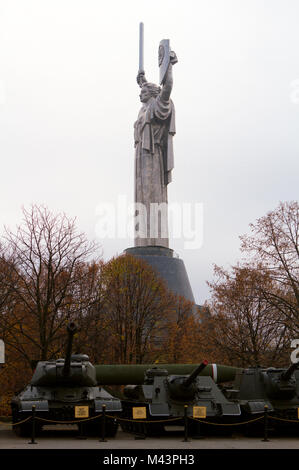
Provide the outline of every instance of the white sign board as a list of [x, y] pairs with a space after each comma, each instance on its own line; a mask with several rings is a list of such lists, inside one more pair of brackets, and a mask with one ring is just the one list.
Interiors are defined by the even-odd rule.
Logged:
[[4, 341], [0, 339], [0, 364], [3, 363], [1, 364], [5, 363], [5, 348]]

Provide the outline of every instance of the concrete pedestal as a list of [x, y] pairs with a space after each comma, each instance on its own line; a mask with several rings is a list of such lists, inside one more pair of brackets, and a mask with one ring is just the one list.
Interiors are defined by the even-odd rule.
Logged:
[[193, 294], [187, 273], [183, 260], [176, 257], [174, 257], [174, 253], [172, 249], [160, 246], [147, 246], [145, 247], [132, 247], [125, 250], [126, 254], [137, 256], [144, 260], [156, 270], [160, 276], [166, 283], [169, 289], [176, 294], [183, 297], [195, 303]]

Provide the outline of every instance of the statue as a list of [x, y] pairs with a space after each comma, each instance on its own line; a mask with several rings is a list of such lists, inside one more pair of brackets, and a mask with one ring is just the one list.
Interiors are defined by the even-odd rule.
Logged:
[[175, 113], [174, 106], [170, 98], [173, 84], [172, 67], [177, 61], [176, 54], [169, 49], [169, 40], [160, 41], [159, 54], [160, 77], [161, 87], [151, 83], [147, 82], [143, 68], [143, 26], [141, 22], [140, 29], [140, 42], [139, 71], [137, 77], [137, 82], [141, 89], [140, 98], [142, 104], [137, 120], [134, 125], [135, 155], [135, 197], [136, 211], [135, 246], [162, 246], [168, 248], [167, 186], [171, 181], [171, 172], [173, 168], [173, 155], [172, 138], [175, 133]]
[[176, 54], [170, 50], [169, 39], [160, 40], [158, 55], [160, 78], [160, 86], [150, 83], [146, 80], [143, 64], [143, 24], [140, 22], [139, 57], [139, 69], [137, 77], [137, 82], [141, 89], [140, 98], [142, 105], [137, 120], [134, 125], [135, 147], [135, 221], [134, 247], [126, 248], [125, 253], [140, 258], [151, 266], [165, 282], [168, 289], [175, 294], [194, 302], [194, 297], [183, 260], [179, 258], [169, 246], [168, 231], [168, 203], [167, 188], [171, 180], [171, 174], [173, 167], [173, 152], [172, 141], [175, 134], [175, 112], [171, 97], [173, 83], [172, 70], [173, 66], [177, 61]]

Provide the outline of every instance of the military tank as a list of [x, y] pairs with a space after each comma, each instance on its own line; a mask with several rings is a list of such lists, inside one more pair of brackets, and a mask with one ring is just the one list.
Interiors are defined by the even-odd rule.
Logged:
[[[277, 419], [271, 420], [271, 430], [279, 430], [282, 426], [290, 428], [295, 425], [298, 432], [299, 388], [299, 372], [298, 368], [299, 364], [295, 363], [286, 368], [263, 368], [261, 367], [249, 368], [237, 371], [233, 386], [224, 391], [225, 395], [229, 400], [239, 404], [241, 408], [242, 416], [242, 422], [263, 415], [266, 405], [270, 415]], [[246, 434], [254, 434], [260, 431], [263, 422], [258, 422], [255, 425], [251, 424], [247, 426]]]
[[[156, 435], [163, 434], [168, 426], [175, 425], [183, 425], [185, 411], [188, 417], [194, 417], [199, 410], [203, 412], [209, 422], [222, 423], [228, 423], [235, 422], [239, 417], [241, 413], [239, 404], [229, 401], [224, 395], [211, 376], [200, 375], [208, 365], [207, 361], [203, 361], [188, 375], [170, 375], [166, 368], [149, 368], [145, 373], [143, 384], [133, 385], [127, 385], [124, 389], [124, 399], [122, 403], [123, 410], [122, 417], [126, 419], [120, 423], [124, 431], [148, 435]], [[198, 434], [199, 426], [197, 420], [188, 420], [191, 435]], [[137, 420], [131, 421], [139, 407], [145, 413], [141, 423]], [[201, 433], [204, 426], [206, 432], [211, 429], [205, 424], [200, 424]]]
[[[19, 423], [32, 414], [32, 405], [35, 405], [36, 417], [42, 418], [52, 421], [75, 422], [78, 417], [91, 418], [102, 412], [102, 406], [106, 404], [106, 411], [116, 417], [122, 411], [121, 402], [110, 394], [97, 383], [95, 367], [91, 364], [87, 355], [83, 354], [72, 354], [72, 347], [73, 337], [77, 330], [76, 324], [72, 321], [67, 327], [68, 336], [65, 359], [42, 361], [38, 362], [30, 383], [26, 386], [24, 390], [13, 398], [11, 402], [13, 428], [18, 436], [30, 435], [31, 429], [31, 422]], [[82, 422], [79, 426], [79, 431], [88, 434], [100, 433], [100, 424], [97, 418]], [[106, 418], [106, 436], [114, 436], [117, 431], [118, 424], [115, 418]], [[36, 428], [37, 432], [41, 431], [43, 425], [51, 423], [36, 419]]]

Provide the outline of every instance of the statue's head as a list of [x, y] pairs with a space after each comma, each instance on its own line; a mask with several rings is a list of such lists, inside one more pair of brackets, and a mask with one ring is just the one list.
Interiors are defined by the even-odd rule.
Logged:
[[159, 94], [161, 90], [162, 89], [158, 86], [152, 83], [147, 82], [142, 86], [140, 94], [140, 101], [144, 103], [145, 103], [152, 97], [157, 97]]

